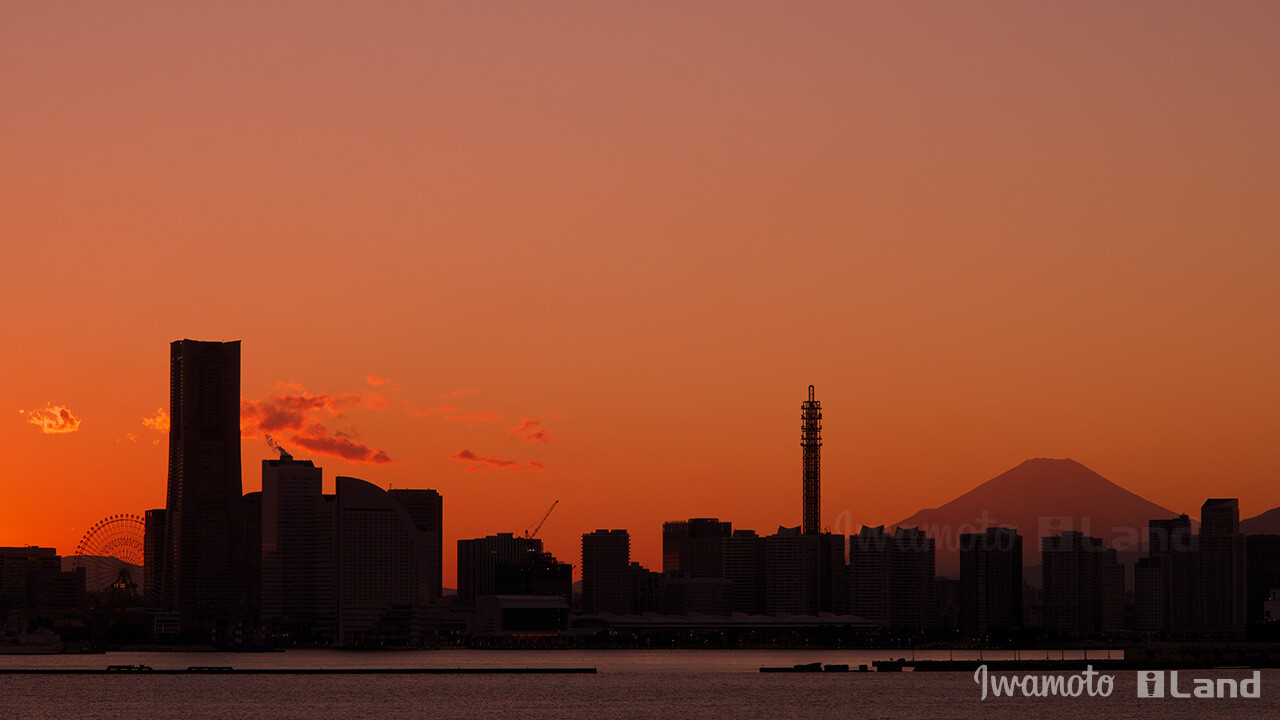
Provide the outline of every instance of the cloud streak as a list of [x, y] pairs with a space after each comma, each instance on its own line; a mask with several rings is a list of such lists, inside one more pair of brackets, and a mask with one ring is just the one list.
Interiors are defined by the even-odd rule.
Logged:
[[268, 434], [274, 434], [295, 446], [304, 448], [314, 453], [332, 456], [359, 463], [384, 464], [391, 463], [392, 459], [385, 451], [373, 448], [357, 439], [352, 434], [330, 430], [324, 421], [340, 418], [352, 409], [381, 410], [386, 406], [386, 396], [374, 392], [333, 394], [311, 393], [297, 383], [282, 383], [277, 386], [278, 393], [259, 400], [241, 398], [241, 437], [257, 437]]
[[541, 419], [522, 417], [519, 425], [511, 429], [508, 434], [512, 436], [518, 436], [528, 441], [541, 443], [545, 444], [556, 437], [550, 431], [545, 428], [541, 427]]
[[492, 456], [482, 456], [469, 449], [463, 448], [448, 458], [466, 464], [465, 472], [474, 472], [488, 469], [518, 472], [537, 471], [545, 470], [546, 466], [538, 461], [532, 461], [524, 462]]
[[431, 408], [423, 410], [417, 410], [410, 407], [406, 403], [406, 408], [410, 415], [418, 417], [422, 417], [444, 413], [452, 413], [457, 411], [456, 407], [446, 404], [435, 408]]
[[64, 405], [47, 404], [45, 408], [33, 410], [26, 414], [29, 423], [38, 427], [45, 434], [65, 434], [78, 431], [82, 420]]

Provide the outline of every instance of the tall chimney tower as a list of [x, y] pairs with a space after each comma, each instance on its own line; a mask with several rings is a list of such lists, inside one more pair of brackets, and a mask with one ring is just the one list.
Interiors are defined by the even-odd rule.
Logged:
[[814, 399], [814, 386], [810, 384], [808, 400], [802, 403], [802, 534], [819, 534], [821, 530], [820, 522], [821, 510], [820, 475], [821, 423], [822, 416], [820, 403]]

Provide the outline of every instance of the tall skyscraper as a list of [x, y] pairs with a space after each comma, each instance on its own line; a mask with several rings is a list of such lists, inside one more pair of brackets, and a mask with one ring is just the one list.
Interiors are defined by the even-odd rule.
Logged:
[[1022, 537], [1011, 527], [991, 527], [980, 533], [964, 533], [959, 536], [960, 564], [960, 623], [962, 632], [973, 637], [993, 632], [1002, 632], [1023, 626], [1022, 565]]
[[919, 632], [935, 627], [938, 622], [935, 569], [935, 542], [922, 531], [914, 528], [897, 528], [893, 535], [886, 535], [883, 526], [871, 527], [863, 526], [861, 532], [849, 537], [849, 612], [894, 630]]
[[809, 385], [809, 399], [802, 403], [802, 532], [807, 535], [821, 533], [821, 501], [820, 480], [821, 424], [822, 416], [820, 403], [816, 401], [814, 385]]
[[225, 638], [243, 611], [245, 583], [239, 411], [240, 407], [240, 342], [203, 342], [184, 339], [171, 343], [171, 395], [165, 555], [162, 565], [161, 590], [163, 605], [179, 612], [185, 628], [214, 630], [219, 641]]
[[283, 450], [279, 459], [262, 460], [261, 529], [261, 618], [271, 630], [309, 639], [334, 637], [335, 632], [335, 503], [322, 495], [322, 469], [309, 460], [296, 460]]
[[693, 518], [688, 520], [663, 522], [663, 574], [689, 577], [723, 577], [723, 541], [732, 535], [732, 523], [714, 518]]
[[1247, 541], [1239, 531], [1238, 499], [1208, 499], [1201, 508], [1201, 525], [1194, 552], [1182, 554], [1174, 563], [1174, 596], [1172, 602], [1172, 627], [1174, 631], [1214, 637], [1241, 637], [1247, 626]]
[[443, 497], [434, 489], [393, 489], [388, 492], [406, 509], [426, 544], [426, 565], [424, 571], [427, 575], [427, 602], [434, 604], [439, 603], [442, 597], [442, 557]]
[[1122, 630], [1124, 625], [1125, 583], [1125, 566], [1118, 564], [1116, 550], [1105, 546], [1103, 540], [1074, 531], [1064, 531], [1058, 535], [1041, 538], [1042, 558], [1043, 624], [1048, 629], [1071, 634], [1095, 634]]
[[433, 539], [430, 532], [421, 530], [411, 511], [395, 495], [361, 479], [339, 476], [335, 479], [336, 495], [336, 580], [338, 641], [344, 645], [415, 645], [421, 643], [433, 591], [439, 582], [438, 567], [430, 558]]
[[764, 614], [767, 610], [767, 574], [765, 541], [753, 530], [739, 529], [733, 531], [732, 536], [723, 541], [724, 576], [731, 582], [729, 604], [730, 611], [748, 614]]
[[1183, 514], [1175, 518], [1149, 520], [1148, 555], [1138, 560], [1134, 568], [1134, 586], [1135, 590], [1134, 619], [1135, 629], [1146, 632], [1160, 632], [1170, 630], [1173, 616], [1173, 583], [1175, 559], [1181, 574], [1185, 574], [1185, 569], [1192, 561], [1184, 556], [1193, 552], [1193, 538], [1189, 516]]
[[623, 614], [631, 613], [633, 608], [630, 563], [630, 539], [627, 530], [600, 530], [582, 534], [582, 611], [588, 614], [606, 613]]
[[799, 526], [791, 528], [779, 528], [777, 533], [763, 538], [765, 558], [765, 598], [766, 612], [771, 615], [790, 614], [814, 615], [824, 612], [843, 614], [848, 613], [848, 590], [845, 555], [845, 536], [828, 533], [805, 535]]

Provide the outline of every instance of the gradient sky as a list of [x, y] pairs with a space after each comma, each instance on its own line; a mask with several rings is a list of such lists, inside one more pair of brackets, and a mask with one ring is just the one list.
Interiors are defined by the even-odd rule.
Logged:
[[445, 585], [453, 585], [454, 539], [525, 528], [560, 499], [541, 535], [560, 558], [578, 564], [578, 535], [601, 526], [631, 529], [634, 559], [659, 567], [662, 520], [714, 515], [763, 532], [800, 522], [799, 406], [812, 382], [824, 407], [823, 522], [838, 526], [889, 523], [944, 502], [1030, 457], [1069, 457], [1159, 504], [1195, 515], [1205, 496], [1239, 496], [1244, 517], [1280, 504], [1280, 333], [1280, 4], [1272, 2], [651, 2], [315, 2], [9, 3], [0, 4], [0, 279], [4, 335], [0, 366], [0, 545], [42, 544], [70, 555], [82, 533], [103, 516], [164, 506], [167, 451], [156, 409], [168, 407], [168, 343], [174, 339], [243, 340], [244, 489], [258, 489], [266, 425], [286, 448], [326, 468], [387, 486], [436, 488], [446, 497]]

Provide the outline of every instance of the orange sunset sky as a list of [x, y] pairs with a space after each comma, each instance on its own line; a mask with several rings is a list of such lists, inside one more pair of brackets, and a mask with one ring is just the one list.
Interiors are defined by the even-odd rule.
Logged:
[[578, 565], [580, 533], [602, 527], [631, 529], [634, 559], [659, 568], [661, 521], [713, 515], [762, 532], [800, 523], [799, 408], [811, 382], [824, 408], [823, 522], [880, 525], [942, 503], [1030, 457], [1071, 457], [1153, 502], [1195, 515], [1206, 496], [1240, 496], [1243, 517], [1280, 505], [1280, 288], [1280, 4], [1272, 2], [1016, 2], [361, 2], [8, 2], [0, 5], [0, 290], [4, 296], [0, 388], [0, 545], [41, 544], [68, 554], [95, 520], [165, 504], [169, 341], [183, 338], [243, 341], [244, 490], [259, 489], [264, 427], [297, 457], [315, 459], [326, 471], [391, 486], [437, 488], [445, 498], [445, 586], [454, 584], [455, 539], [524, 529], [560, 499], [541, 534], [557, 557]]

